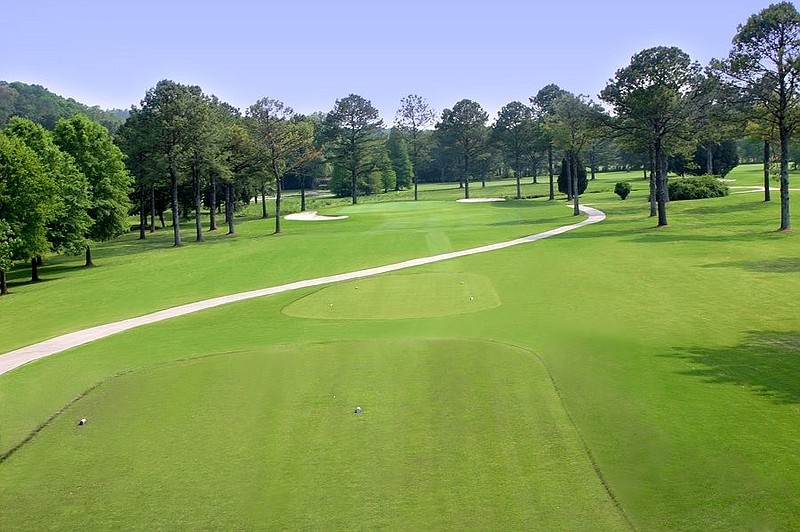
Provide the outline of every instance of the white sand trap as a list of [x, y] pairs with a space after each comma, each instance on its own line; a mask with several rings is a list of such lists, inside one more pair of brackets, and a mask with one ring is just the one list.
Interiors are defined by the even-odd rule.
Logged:
[[456, 202], [467, 203], [472, 203], [495, 202], [501, 202], [506, 201], [505, 198], [494, 198], [491, 197], [487, 198], [478, 198], [460, 199]]
[[348, 218], [348, 215], [336, 216], [332, 216], [318, 215], [316, 211], [303, 211], [303, 212], [286, 215], [284, 218], [287, 220], [310, 221], [324, 221], [339, 220]]

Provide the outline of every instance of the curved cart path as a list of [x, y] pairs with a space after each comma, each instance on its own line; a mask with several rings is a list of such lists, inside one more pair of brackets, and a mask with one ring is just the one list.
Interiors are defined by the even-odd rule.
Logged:
[[606, 217], [603, 212], [587, 206], [580, 206], [581, 211], [588, 215], [587, 219], [578, 223], [563, 226], [540, 233], [504, 242], [453, 252], [409, 260], [393, 264], [329, 276], [299, 281], [281, 285], [228, 295], [173, 307], [137, 317], [97, 326], [59, 336], [0, 355], [0, 375], [29, 362], [121, 332], [143, 325], [149, 324], [234, 302], [305, 288], [362, 278], [475, 254], [498, 250], [551, 237], [588, 225], [603, 221]]

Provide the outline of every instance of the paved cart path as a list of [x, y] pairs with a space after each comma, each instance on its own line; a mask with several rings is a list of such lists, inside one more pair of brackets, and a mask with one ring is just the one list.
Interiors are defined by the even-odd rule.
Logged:
[[141, 316], [89, 328], [59, 336], [0, 355], [0, 375], [29, 362], [134, 328], [230, 303], [311, 287], [362, 278], [471, 255], [493, 251], [533, 242], [557, 235], [588, 225], [603, 221], [606, 217], [603, 212], [587, 206], [580, 206], [581, 211], [588, 215], [587, 219], [578, 223], [566, 225], [540, 233], [504, 242], [453, 252], [403, 261], [398, 263], [329, 276], [299, 281], [281, 285], [223, 296], [169, 308]]

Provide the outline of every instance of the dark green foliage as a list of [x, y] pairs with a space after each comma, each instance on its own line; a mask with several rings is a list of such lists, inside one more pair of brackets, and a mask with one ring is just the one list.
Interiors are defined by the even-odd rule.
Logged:
[[[726, 140], [719, 143], [711, 143], [712, 149], [712, 174], [719, 177], [724, 177], [734, 168], [739, 165], [739, 159], [736, 140]], [[691, 160], [686, 156], [681, 155], [669, 156], [669, 166], [672, 171], [680, 175], [687, 174], [697, 176], [706, 174], [708, 144], [699, 144], [693, 154]], [[762, 146], [758, 147], [763, 150]]]
[[[736, 141], [732, 140], [726, 140], [714, 145], [712, 150], [713, 162], [713, 175], [721, 177], [725, 177], [729, 172], [739, 164], [739, 158], [737, 150]], [[699, 147], [695, 154], [695, 162], [699, 165], [705, 158], [705, 148]]]
[[394, 172], [395, 180], [393, 187], [398, 190], [407, 188], [412, 184], [413, 170], [412, 162], [409, 155], [406, 141], [396, 128], [392, 128], [389, 137], [387, 146], [392, 168]]
[[[356, 94], [351, 94], [344, 98], [337, 100], [333, 110], [326, 115], [323, 128], [324, 136], [329, 140], [328, 152], [335, 169], [331, 181], [331, 190], [338, 195], [342, 195], [334, 190], [334, 185], [340, 190], [349, 189], [353, 204], [357, 203], [357, 196], [365, 190], [375, 192], [380, 185], [374, 183], [375, 150], [385, 149], [380, 130], [383, 124], [378, 112], [371, 102]], [[333, 184], [334, 181], [340, 181], [343, 174], [349, 176], [350, 182], [346, 185]]]
[[0, 218], [9, 225], [14, 238], [10, 241], [12, 258], [16, 260], [26, 260], [45, 253], [50, 249], [47, 239], [47, 222], [53, 217], [56, 206], [56, 184], [34, 151], [19, 138], [0, 133]]
[[[581, 160], [579, 158], [577, 162], [578, 172], [578, 196], [584, 193], [588, 185], [587, 174], [586, 169]], [[568, 186], [566, 172], [566, 159], [562, 159], [561, 170], [557, 180], [558, 191], [565, 194], [568, 194]]]
[[[399, 190], [397, 183], [397, 176], [389, 150], [389, 140], [387, 139], [386, 149], [377, 151], [376, 156], [375, 167], [373, 171], [374, 175], [370, 181], [378, 181], [383, 192], [387, 192], [390, 190]], [[410, 168], [410, 160], [409, 162], [409, 170]]]
[[452, 109], [445, 109], [442, 113], [441, 121], [435, 125], [440, 144], [444, 151], [449, 151], [453, 161], [458, 161], [459, 178], [464, 185], [465, 198], [469, 198], [469, 180], [479, 171], [476, 167], [486, 148], [486, 140], [488, 131], [485, 124], [488, 119], [488, 115], [478, 103], [467, 99], [462, 99], [454, 105]]
[[66, 118], [79, 114], [83, 114], [102, 125], [112, 133], [124, 122], [128, 112], [119, 110], [105, 111], [96, 106], [90, 107], [78, 102], [71, 98], [67, 99], [57, 95], [38, 85], [30, 85], [19, 82], [10, 82], [0, 81], [0, 127], [4, 127], [12, 116], [19, 116], [32, 120], [48, 129], [52, 130], [59, 119]]
[[627, 182], [618, 182], [615, 184], [614, 193], [617, 195], [623, 200], [625, 200], [629, 194], [631, 190], [631, 185]]
[[57, 252], [80, 253], [84, 248], [86, 242], [85, 238], [92, 221], [88, 213], [90, 202], [89, 184], [85, 175], [78, 169], [72, 156], [60, 150], [54, 142], [52, 134], [41, 126], [27, 119], [15, 117], [10, 120], [6, 131], [8, 135], [18, 138], [34, 152], [55, 184], [55, 208], [47, 222], [47, 238], [52, 250]]
[[[331, 192], [339, 197], [352, 197], [352, 176], [344, 166], [334, 165], [331, 177], [328, 185]], [[357, 195], [361, 196], [375, 194], [381, 191], [381, 172], [374, 167], [367, 173], [359, 175], [357, 183]]]
[[77, 115], [68, 119], [62, 119], [57, 123], [54, 133], [54, 140], [60, 149], [73, 157], [78, 168], [86, 177], [89, 183], [91, 204], [89, 214], [93, 221], [86, 236], [95, 242], [103, 242], [122, 234], [128, 230], [128, 213], [131, 206], [128, 197], [132, 182], [132, 178], [126, 169], [123, 160], [124, 156], [118, 147], [113, 143], [108, 131], [99, 124], [82, 115]]
[[700, 177], [677, 178], [671, 179], [668, 184], [669, 198], [674, 201], [720, 197], [728, 195], [728, 187], [723, 184], [718, 178], [711, 176], [698, 176]]

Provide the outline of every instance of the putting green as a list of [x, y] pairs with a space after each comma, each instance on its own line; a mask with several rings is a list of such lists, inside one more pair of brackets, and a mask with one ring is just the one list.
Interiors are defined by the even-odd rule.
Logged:
[[[210, 357], [145, 369], [110, 379], [77, 402], [5, 462], [0, 473], [0, 529], [108, 528], [351, 529], [368, 523], [371, 528], [530, 529], [622, 529], [626, 525], [602, 485], [543, 365], [527, 350], [486, 341], [441, 339], [421, 341], [389, 340], [289, 346]], [[75, 424], [81, 416], [90, 420], [85, 427]], [[353, 414], [355, 406], [363, 407], [363, 414]]]
[[501, 306], [500, 298], [488, 277], [478, 274], [445, 272], [383, 276], [330, 285], [285, 307], [283, 313], [290, 316], [319, 319], [392, 319], [441, 317], [489, 309]]

